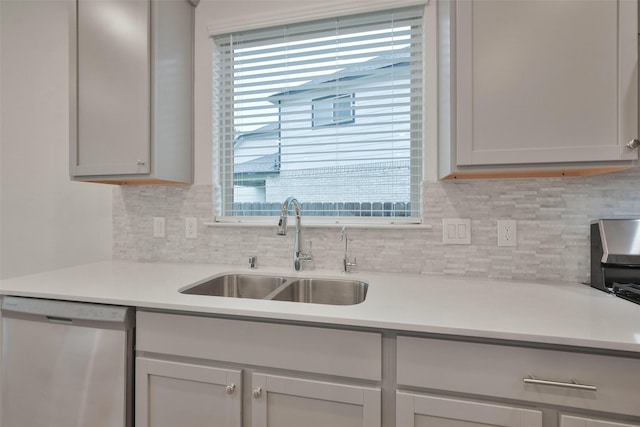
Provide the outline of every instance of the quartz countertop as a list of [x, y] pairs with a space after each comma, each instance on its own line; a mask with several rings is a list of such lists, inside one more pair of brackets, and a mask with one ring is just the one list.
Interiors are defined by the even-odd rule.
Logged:
[[[640, 306], [578, 283], [541, 283], [413, 274], [360, 272], [345, 273], [319, 270], [296, 272], [281, 268], [259, 268], [253, 271], [239, 266], [105, 261], [0, 281], [0, 294], [122, 305], [184, 312], [269, 319], [274, 320], [369, 328], [412, 333], [441, 334], [473, 338], [505, 340], [621, 351], [640, 352]], [[370, 283], [366, 299], [362, 304], [341, 306], [180, 294], [179, 290], [220, 274], [235, 273], [268, 274], [307, 277], [345, 277]]]

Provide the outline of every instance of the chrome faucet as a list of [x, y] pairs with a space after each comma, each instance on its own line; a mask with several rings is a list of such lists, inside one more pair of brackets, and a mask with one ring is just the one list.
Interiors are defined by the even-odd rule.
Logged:
[[280, 219], [279, 220], [277, 234], [280, 235], [287, 235], [287, 216], [290, 205], [293, 205], [296, 217], [296, 232], [294, 242], [293, 262], [295, 271], [301, 271], [301, 262], [306, 261], [310, 261], [314, 258], [311, 253], [303, 253], [301, 250], [301, 222], [300, 203], [293, 197], [289, 197], [284, 202], [282, 206]]
[[357, 266], [357, 260], [354, 256], [353, 262], [350, 261], [348, 255], [348, 237], [346, 227], [342, 227], [341, 232], [341, 240], [345, 243], [344, 247], [343, 268], [343, 272], [349, 272], [351, 267]]

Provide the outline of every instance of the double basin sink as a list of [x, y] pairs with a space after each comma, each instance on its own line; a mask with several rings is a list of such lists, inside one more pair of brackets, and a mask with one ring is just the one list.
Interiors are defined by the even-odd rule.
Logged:
[[187, 294], [226, 297], [256, 299], [336, 305], [353, 305], [365, 301], [368, 284], [357, 280], [339, 279], [309, 278], [245, 274], [224, 274], [181, 290], [180, 293]]

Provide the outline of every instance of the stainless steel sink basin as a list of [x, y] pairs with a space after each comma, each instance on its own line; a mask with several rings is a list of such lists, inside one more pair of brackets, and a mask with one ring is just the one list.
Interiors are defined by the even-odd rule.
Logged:
[[361, 281], [345, 279], [304, 278], [246, 274], [224, 274], [179, 291], [185, 294], [271, 300], [336, 305], [352, 305], [361, 303], [365, 300], [369, 284]]
[[286, 282], [286, 278], [274, 276], [255, 275], [245, 274], [228, 274], [215, 277], [207, 281], [182, 290], [179, 292], [186, 294], [232, 297], [240, 298], [263, 299], [281, 286]]
[[293, 281], [279, 293], [273, 297], [273, 300], [336, 305], [352, 305], [361, 303], [365, 300], [368, 287], [368, 284], [358, 281], [335, 279], [321, 279], [298, 279]]

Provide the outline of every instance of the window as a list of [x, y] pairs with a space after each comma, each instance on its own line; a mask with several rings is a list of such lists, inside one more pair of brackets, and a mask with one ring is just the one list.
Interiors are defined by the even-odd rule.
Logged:
[[422, 168], [423, 67], [422, 19], [423, 7], [402, 9], [223, 35], [214, 37], [214, 99], [215, 181], [218, 217], [267, 216], [279, 215], [281, 204], [289, 196], [295, 196], [302, 205], [303, 216], [338, 217], [385, 217], [389, 220], [419, 221]]
[[312, 113], [313, 128], [334, 125], [341, 125], [354, 123], [355, 119], [355, 112], [352, 100], [355, 94], [345, 95], [332, 96], [332, 95], [314, 99], [312, 101], [313, 115]]

